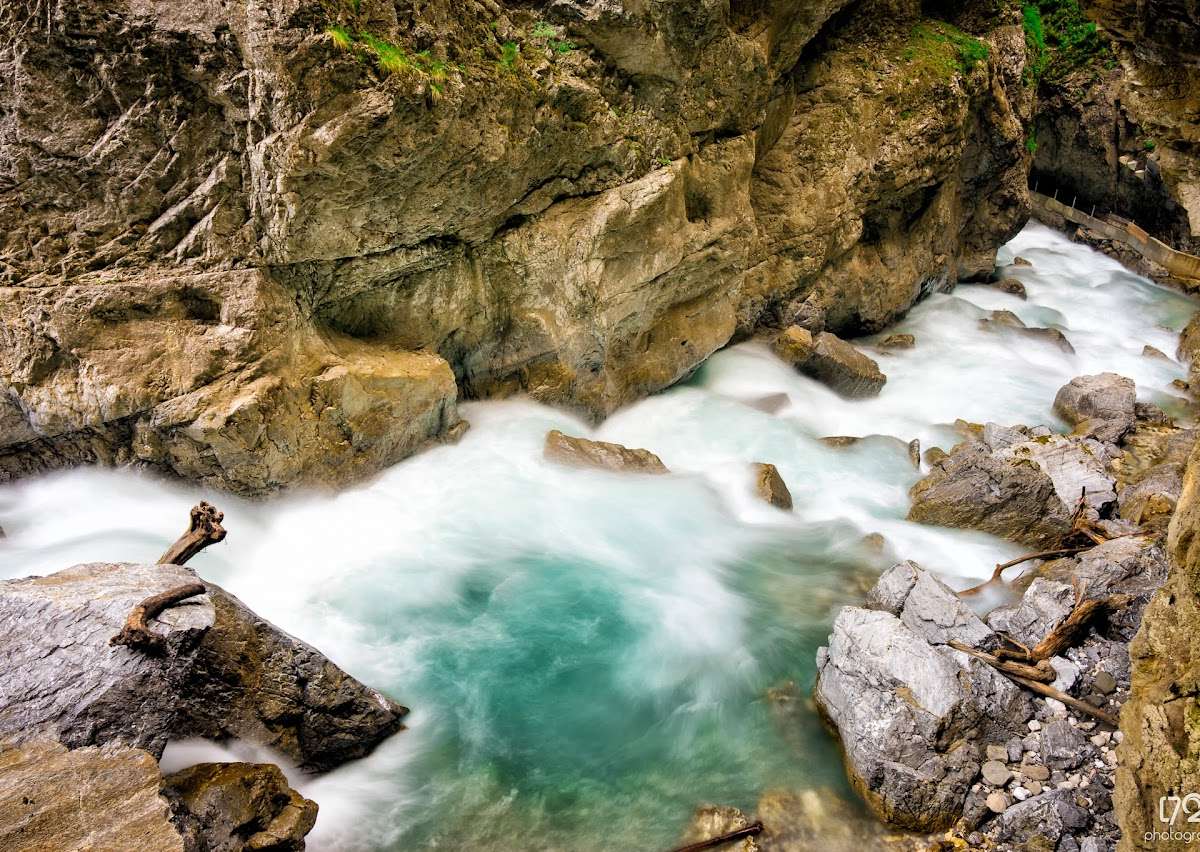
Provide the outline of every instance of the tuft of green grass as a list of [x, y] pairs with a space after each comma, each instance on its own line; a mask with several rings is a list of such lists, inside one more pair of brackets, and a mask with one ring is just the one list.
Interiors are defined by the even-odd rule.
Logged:
[[354, 44], [354, 40], [351, 34], [347, 31], [345, 27], [338, 25], [332, 25], [326, 29], [326, 33], [337, 47], [343, 50], [348, 50], [352, 48]]
[[547, 39], [557, 36], [557, 32], [556, 28], [547, 22], [543, 21], [539, 21], [535, 23], [532, 32], [532, 38]]
[[1111, 68], [1113, 64], [1111, 48], [1098, 31], [1096, 24], [1085, 17], [1077, 0], [1031, 0], [1022, 7], [1027, 51], [1026, 81], [1035, 84], [1044, 79], [1052, 81], [1061, 79], [1074, 70], [1097, 60], [1102, 62], [1105, 68]]
[[520, 47], [515, 42], [507, 41], [501, 47], [501, 57], [499, 61], [501, 66], [508, 70], [512, 70], [520, 56]]
[[1154, 151], [1156, 148], [1156, 141], [1152, 139], [1148, 139], [1144, 141], [1143, 146], [1144, 150], [1149, 151]]

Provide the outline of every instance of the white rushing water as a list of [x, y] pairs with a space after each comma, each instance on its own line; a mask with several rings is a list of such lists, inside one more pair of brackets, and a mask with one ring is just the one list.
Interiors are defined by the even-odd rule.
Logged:
[[[913, 558], [960, 586], [971, 584], [1019, 549], [985, 535], [904, 522], [914, 472], [904, 444], [913, 438], [950, 449], [955, 419], [1062, 426], [1049, 410], [1057, 388], [1076, 375], [1111, 370], [1136, 379], [1140, 399], [1172, 407], [1171, 382], [1186, 372], [1180, 365], [1142, 355], [1145, 344], [1171, 354], [1193, 303], [1036, 224], [999, 252], [1003, 264], [1019, 253], [1034, 264], [1006, 270], [1026, 283], [1028, 301], [979, 285], [931, 296], [889, 333], [912, 332], [915, 349], [874, 354], [890, 379], [877, 400], [847, 401], [796, 373], [754, 343], [717, 353], [688, 383], [624, 409], [593, 431], [563, 412], [520, 400], [463, 405], [472, 428], [458, 445], [434, 448], [343, 494], [248, 504], [127, 471], [76, 470], [0, 487], [0, 520], [10, 537], [0, 544], [0, 577], [42, 574], [84, 561], [136, 561], [157, 555], [174, 536], [197, 497], [213, 498], [226, 511], [229, 539], [193, 560], [193, 567], [275, 623], [312, 643], [353, 674], [414, 708], [408, 728], [365, 759], [319, 778], [290, 777], [321, 809], [311, 849], [649, 849], [672, 845], [695, 805], [709, 801], [751, 808], [766, 788], [846, 787], [836, 749], [804, 700], [781, 712], [763, 698], [768, 689], [792, 679], [803, 694], [811, 687], [815, 655], [838, 605], [857, 601], [878, 571], [895, 558]], [[556, 467], [540, 457], [545, 432], [552, 428], [654, 450], [674, 472], [670, 477], [629, 477]], [[1011, 331], [982, 330], [978, 321], [995, 309], [1011, 310], [1031, 326], [1055, 326], [1073, 342], [1075, 355]], [[796, 502], [789, 514], [752, 498], [749, 462], [776, 463]], [[220, 754], [271, 759], [243, 746], [171, 745], [163, 763], [173, 769]], [[838, 450], [816, 440], [829, 435], [881, 436]], [[882, 554], [861, 540], [874, 532], [887, 541]]]

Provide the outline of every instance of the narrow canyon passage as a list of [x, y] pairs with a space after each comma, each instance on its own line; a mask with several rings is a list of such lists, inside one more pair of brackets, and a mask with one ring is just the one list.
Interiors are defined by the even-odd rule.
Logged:
[[[349, 672], [413, 707], [408, 734], [387, 740], [373, 755], [314, 780], [289, 771], [294, 786], [321, 803], [310, 849], [666, 849], [676, 842], [697, 804], [709, 802], [752, 809], [765, 792], [816, 790], [829, 797], [850, 795], [835, 742], [822, 728], [810, 701], [816, 654], [838, 606], [857, 602], [884, 566], [912, 558], [959, 589], [974, 584], [1023, 548], [984, 534], [909, 524], [907, 489], [921, 476], [909, 460], [908, 441], [948, 449], [957, 441], [954, 420], [1063, 427], [1050, 410], [1056, 390], [1074, 376], [1111, 370], [1136, 380], [1139, 400], [1182, 413], [1170, 383], [1187, 372], [1179, 363], [1142, 354], [1146, 345], [1170, 354], [1196, 303], [1134, 275], [1107, 258], [1033, 222], [999, 253], [998, 265], [1025, 284], [1028, 300], [977, 284], [927, 298], [899, 325], [859, 343], [890, 377], [878, 398], [851, 402], [793, 371], [758, 344], [743, 344], [715, 354], [688, 382], [624, 409], [594, 430], [554, 409], [519, 400], [463, 405], [471, 429], [458, 445], [435, 448], [391, 468], [372, 482], [332, 497], [291, 497], [257, 505], [220, 497], [230, 537], [192, 563], [199, 573], [237, 595], [258, 613], [323, 650]], [[213, 495], [128, 471], [80, 469], [0, 486], [1, 578], [49, 573], [81, 561], [140, 561], [160, 552], [193, 502]], [[627, 476], [555, 467], [541, 457], [545, 432], [554, 428], [655, 451], [675, 475]], [[775, 463], [796, 500], [791, 514], [771, 508], [752, 496], [750, 462]], [[162, 760], [169, 770], [246, 748], [175, 742]], [[1012, 311], [1028, 326], [1059, 328], [1075, 352], [984, 319], [997, 310]], [[874, 349], [895, 332], [915, 335], [911, 349]], [[866, 438], [843, 447], [818, 440], [832, 435]], [[1006, 266], [1018, 255], [1032, 266]]]

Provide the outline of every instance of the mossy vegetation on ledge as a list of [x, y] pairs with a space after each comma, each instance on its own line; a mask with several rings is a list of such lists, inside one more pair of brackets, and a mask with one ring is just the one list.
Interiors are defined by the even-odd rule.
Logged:
[[1035, 86], [1040, 80], [1057, 81], [1076, 69], [1092, 63], [1112, 63], [1114, 58], [1108, 42], [1099, 32], [1095, 23], [1085, 17], [1077, 0], [1035, 0], [1023, 6], [1023, 19], [1028, 57], [1026, 81]]
[[918, 73], [923, 72], [934, 78], [949, 78], [957, 75], [966, 76], [980, 63], [986, 61], [989, 54], [988, 44], [941, 20], [925, 20], [913, 27], [901, 57], [916, 66]]

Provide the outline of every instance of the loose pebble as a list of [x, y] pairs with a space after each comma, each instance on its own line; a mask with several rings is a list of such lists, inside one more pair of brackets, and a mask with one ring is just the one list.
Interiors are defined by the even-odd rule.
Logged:
[[1025, 801], [1031, 795], [1030, 791], [1020, 786], [1018, 786], [1012, 789], [1013, 797], [1018, 801]]
[[1008, 797], [1003, 793], [998, 791], [992, 793], [986, 798], [985, 803], [989, 810], [997, 814], [1002, 813], [1008, 808], [1009, 802]]
[[1097, 691], [1105, 695], [1110, 694], [1115, 691], [1117, 684], [1115, 679], [1111, 673], [1102, 670], [1093, 677], [1093, 685]]
[[1042, 730], [1042, 725], [1040, 721], [1035, 719], [1028, 722], [1028, 730], [1035, 732]]
[[1008, 748], [1004, 745], [998, 745], [990, 744], [986, 746], [986, 755], [988, 760], [993, 761], [998, 761], [1003, 762], [1008, 760]]
[[991, 760], [984, 763], [982, 767], [982, 774], [984, 781], [994, 787], [1003, 787], [1012, 777], [1011, 771], [1000, 761]]

